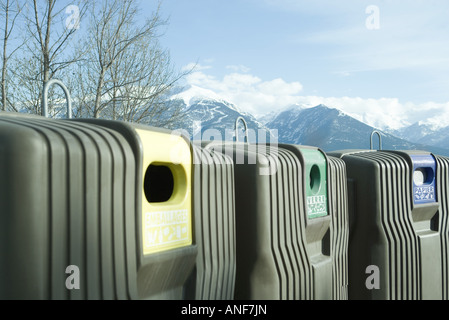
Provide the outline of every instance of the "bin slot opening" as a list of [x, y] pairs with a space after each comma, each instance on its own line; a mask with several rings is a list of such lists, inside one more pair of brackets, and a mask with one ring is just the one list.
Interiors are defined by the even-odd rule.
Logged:
[[413, 174], [413, 180], [415, 185], [417, 186], [428, 185], [433, 183], [434, 179], [434, 172], [432, 168], [428, 167], [422, 167], [416, 169]]
[[313, 194], [317, 194], [320, 190], [321, 180], [321, 175], [319, 167], [317, 165], [313, 165], [310, 171], [309, 181], [310, 185], [310, 188], [313, 193]]
[[169, 201], [173, 194], [175, 186], [173, 174], [171, 170], [168, 166], [151, 164], [147, 169], [144, 180], [144, 191], [146, 198], [149, 203], [160, 203]]

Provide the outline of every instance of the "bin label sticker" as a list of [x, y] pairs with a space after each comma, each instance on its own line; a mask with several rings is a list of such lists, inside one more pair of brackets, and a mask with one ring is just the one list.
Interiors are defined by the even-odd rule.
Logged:
[[308, 196], [307, 199], [307, 209], [308, 215], [310, 218], [314, 218], [324, 216], [328, 215], [327, 214], [327, 203], [326, 196], [324, 195], [317, 195], [315, 196]]
[[434, 187], [432, 186], [420, 186], [414, 188], [414, 197], [415, 201], [432, 200], [434, 200], [434, 192], [435, 194]]
[[173, 210], [171, 211], [147, 212], [144, 217], [144, 252], [148, 253], [152, 253], [164, 250], [176, 248], [180, 247], [184, 245], [189, 245], [191, 241], [190, 237], [189, 218], [188, 210]]

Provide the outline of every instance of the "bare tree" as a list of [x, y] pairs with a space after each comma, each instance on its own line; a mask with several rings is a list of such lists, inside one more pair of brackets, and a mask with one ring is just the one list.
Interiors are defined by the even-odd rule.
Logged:
[[[179, 79], [188, 73], [176, 72], [171, 64], [169, 52], [161, 48], [159, 38], [162, 34], [161, 29], [168, 22], [160, 17], [160, 2], [149, 18], [143, 21], [139, 15], [141, 9], [139, 0], [101, 0], [96, 1], [78, 0], [69, 1], [57, 0], [0, 0], [4, 7], [10, 9], [13, 2], [25, 4], [22, 13], [23, 20], [21, 46], [19, 51], [10, 62], [9, 73], [3, 73], [2, 92], [8, 83], [15, 103], [2, 103], [3, 109], [6, 104], [17, 111], [41, 114], [41, 101], [42, 89], [49, 80], [56, 77], [62, 79], [67, 85], [73, 96], [74, 116], [117, 119], [168, 127], [176, 122], [180, 115], [180, 106], [167, 104], [167, 95]], [[64, 99], [63, 93], [50, 90], [50, 116], [57, 116], [59, 112], [65, 113], [62, 103]], [[11, 30], [11, 10], [4, 10], [6, 14], [4, 52]], [[82, 23], [81, 33], [77, 32], [81, 24], [81, 19], [87, 12], [90, 20]], [[13, 25], [19, 15], [15, 11]]]
[[167, 94], [174, 85], [184, 74], [182, 73], [176, 73], [171, 64], [169, 53], [161, 49], [151, 35], [147, 35], [130, 46], [128, 50], [118, 57], [111, 67], [108, 73], [108, 78], [111, 83], [107, 86], [110, 91], [110, 102], [106, 110], [112, 111], [112, 118], [133, 122], [141, 122], [154, 125], [163, 126], [168, 126], [179, 119], [179, 109], [167, 104]]
[[[1, 99], [1, 110], [6, 112], [8, 103], [7, 88], [7, 82], [8, 64], [9, 60], [14, 53], [20, 48], [20, 45], [15, 47], [12, 52], [8, 53], [8, 44], [15, 26], [18, 17], [24, 5], [17, 0], [9, 0], [3, 1], [0, 1], [0, 12], [2, 13], [4, 22], [3, 26], [3, 40], [2, 57], [1, 80], [1, 93], [0, 91]], [[14, 109], [14, 107], [10, 102], [10, 106]]]
[[33, 59], [26, 55], [21, 55], [16, 57], [12, 60], [10, 72], [12, 77], [9, 77], [9, 86], [14, 93], [10, 98], [13, 99], [14, 111], [35, 113], [37, 114], [41, 103], [40, 98], [42, 90], [42, 84], [39, 76], [40, 64], [39, 60]]
[[85, 78], [79, 85], [79, 95], [77, 99], [90, 116], [97, 118], [101, 117], [166, 126], [175, 121], [178, 113], [177, 108], [168, 108], [164, 100], [164, 96], [184, 74], [175, 72], [172, 66], [168, 52], [161, 49], [158, 40], [161, 35], [160, 28], [168, 22], [160, 17], [160, 3], [151, 17], [139, 25], [138, 13], [140, 9], [137, 0], [104, 0], [99, 7], [93, 6], [90, 13], [91, 23], [88, 40], [82, 46], [92, 48], [88, 63], [79, 68], [78, 72], [82, 72]]
[[[22, 56], [17, 61], [21, 67], [20, 72], [15, 75], [21, 79], [17, 81], [28, 84], [21, 88], [25, 91], [23, 94], [25, 109], [33, 113], [41, 114], [40, 103], [42, 89], [48, 81], [58, 75], [61, 75], [61, 71], [79, 60], [83, 54], [78, 51], [71, 49], [75, 35], [79, 28], [80, 22], [88, 7], [88, 1], [84, 0], [72, 1], [70, 5], [56, 0], [27, 0], [27, 4], [25, 12], [26, 30], [26, 35], [30, 40], [25, 41], [25, 48], [22, 52]], [[54, 113], [52, 106], [50, 104], [50, 112]], [[70, 12], [71, 7], [74, 12]]]

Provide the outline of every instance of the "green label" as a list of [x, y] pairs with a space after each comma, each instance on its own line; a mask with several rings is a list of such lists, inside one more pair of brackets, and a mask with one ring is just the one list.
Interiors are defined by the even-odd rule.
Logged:
[[327, 166], [326, 159], [323, 153], [316, 149], [301, 149], [305, 162], [304, 176], [305, 176], [306, 205], [308, 218], [310, 219], [322, 217], [328, 215], [327, 194]]

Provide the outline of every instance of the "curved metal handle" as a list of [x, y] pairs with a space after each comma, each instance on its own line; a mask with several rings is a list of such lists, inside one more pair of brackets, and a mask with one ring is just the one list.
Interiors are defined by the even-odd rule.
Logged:
[[376, 133], [378, 135], [379, 139], [379, 150], [382, 150], [382, 140], [380, 132], [376, 131], [373, 131], [371, 134], [370, 146], [370, 150], [373, 150], [373, 137]]
[[71, 119], [72, 117], [72, 108], [71, 99], [69, 91], [62, 81], [61, 81], [57, 79], [50, 79], [44, 86], [42, 97], [42, 114], [44, 117], [48, 117], [48, 93], [50, 86], [55, 84], [56, 85], [60, 86], [63, 90], [66, 98], [67, 104], [67, 118]]
[[236, 119], [235, 126], [235, 138], [237, 143], [238, 141], [238, 122], [240, 121], [244, 124], [245, 132], [245, 142], [247, 143], [249, 139], [248, 138], [248, 129], [247, 124], [244, 118], [240, 116]]

